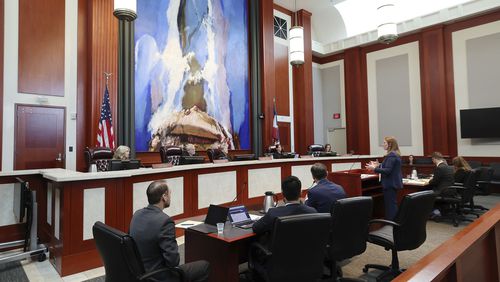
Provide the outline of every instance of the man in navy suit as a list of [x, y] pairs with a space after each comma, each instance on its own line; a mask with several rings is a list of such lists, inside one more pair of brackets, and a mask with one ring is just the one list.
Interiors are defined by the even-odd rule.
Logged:
[[305, 204], [316, 209], [320, 213], [330, 213], [331, 206], [338, 200], [346, 197], [346, 193], [341, 186], [330, 181], [326, 178], [328, 173], [325, 165], [321, 163], [315, 163], [311, 168], [311, 173], [313, 178], [316, 185], [312, 188], [310, 188], [307, 194], [307, 199]]
[[[197, 261], [181, 265], [179, 265], [180, 257], [177, 243], [175, 235], [175, 228], [173, 220], [162, 211], [169, 206], [171, 198], [170, 191], [165, 181], [162, 180], [158, 181], [154, 181], [147, 187], [148, 206], [135, 212], [132, 218], [130, 226], [130, 235], [135, 240], [145, 268], [148, 273], [166, 267], [174, 267], [178, 266], [184, 271], [186, 278], [190, 281], [208, 281], [209, 271], [209, 263], [206, 261]], [[152, 281], [177, 281], [169, 274], [165, 272], [160, 272], [149, 279]]]
[[299, 200], [301, 189], [301, 181], [295, 176], [288, 176], [282, 183], [281, 187], [284, 198], [285, 205], [274, 208], [269, 209], [267, 213], [263, 217], [253, 224], [252, 228], [255, 233], [259, 235], [268, 234], [272, 231], [275, 219], [278, 217], [293, 215], [312, 213], [318, 212], [315, 209], [302, 204]]
[[[288, 176], [282, 183], [281, 189], [284, 199], [285, 205], [274, 208], [270, 208], [268, 211], [263, 217], [253, 224], [252, 229], [259, 237], [259, 242], [264, 245], [268, 245], [270, 236], [274, 226], [275, 219], [279, 217], [303, 214], [316, 213], [316, 210], [301, 203], [299, 199], [301, 191], [301, 181], [295, 176]], [[265, 276], [267, 266], [264, 258], [265, 255], [257, 251], [253, 251], [250, 255], [250, 263], [252, 264], [252, 268], [256, 270], [260, 274]]]

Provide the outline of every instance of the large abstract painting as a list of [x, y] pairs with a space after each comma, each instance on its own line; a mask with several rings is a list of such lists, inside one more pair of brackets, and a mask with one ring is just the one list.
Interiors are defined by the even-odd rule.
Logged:
[[248, 5], [246, 0], [137, 0], [138, 18], [135, 25], [135, 123], [136, 151], [156, 151], [161, 146], [170, 145], [195, 144], [198, 149], [206, 149], [215, 143], [226, 144], [229, 149], [250, 149], [249, 94]]

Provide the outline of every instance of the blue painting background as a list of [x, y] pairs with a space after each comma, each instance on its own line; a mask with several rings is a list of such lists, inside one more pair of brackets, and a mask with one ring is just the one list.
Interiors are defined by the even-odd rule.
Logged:
[[[136, 58], [135, 79], [135, 125], [136, 151], [148, 151], [148, 144], [153, 133], [149, 125], [151, 118], [154, 113], [153, 108], [159, 109], [168, 98], [167, 93], [163, 93], [164, 97], [160, 105], [153, 105], [151, 94], [153, 76], [156, 72], [158, 61], [154, 54], [163, 52], [167, 44], [169, 24], [166, 13], [171, 0], [137, 0], [138, 17], [135, 23]], [[211, 1], [219, 1], [223, 16], [228, 23], [226, 42], [221, 42], [227, 46], [224, 62], [226, 73], [226, 81], [230, 94], [229, 102], [232, 130], [231, 134], [239, 136], [239, 149], [250, 149], [249, 96], [249, 90], [248, 79], [249, 75], [248, 34], [247, 0], [208, 0]], [[197, 32], [190, 38], [189, 51], [193, 52], [199, 62], [206, 62], [208, 53], [207, 42], [207, 34], [203, 32]], [[207, 0], [189, 0], [185, 2], [188, 7], [185, 14], [186, 24], [191, 27], [197, 24], [189, 21], [206, 12]], [[180, 87], [173, 102], [175, 109], [180, 107], [183, 89]], [[170, 69], [177, 66], [169, 65]], [[221, 44], [218, 38], [214, 39]]]

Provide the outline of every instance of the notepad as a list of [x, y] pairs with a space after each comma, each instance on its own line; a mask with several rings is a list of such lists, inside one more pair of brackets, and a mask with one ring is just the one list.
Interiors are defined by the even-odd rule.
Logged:
[[203, 223], [204, 222], [189, 220], [182, 222], [175, 225], [176, 228], [179, 228], [186, 229], [190, 227], [198, 225]]

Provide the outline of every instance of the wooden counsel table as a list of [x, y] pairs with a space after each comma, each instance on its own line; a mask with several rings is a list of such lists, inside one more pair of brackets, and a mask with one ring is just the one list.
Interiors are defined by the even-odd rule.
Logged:
[[207, 260], [210, 264], [210, 272], [209, 281], [214, 282], [226, 282], [239, 281], [239, 264], [243, 263], [248, 261], [248, 253], [250, 244], [256, 240], [256, 234], [250, 229], [243, 229], [232, 227], [230, 223], [226, 222], [223, 234], [212, 233], [206, 234], [189, 228], [185, 230], [185, 261], [186, 263], [198, 260]]

